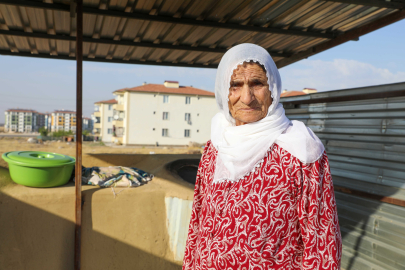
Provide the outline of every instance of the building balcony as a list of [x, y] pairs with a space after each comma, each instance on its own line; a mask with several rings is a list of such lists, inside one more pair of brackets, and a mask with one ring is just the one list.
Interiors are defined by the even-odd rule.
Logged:
[[94, 123], [94, 129], [100, 129], [101, 127], [101, 123]]
[[114, 104], [113, 107], [114, 110], [119, 111], [124, 111], [124, 104]]
[[114, 120], [112, 121], [112, 125], [116, 127], [116, 128], [123, 127], [124, 127], [124, 123], [123, 119], [117, 119], [119, 120]]
[[101, 113], [102, 112], [98, 111], [93, 113], [94, 117], [101, 117]]

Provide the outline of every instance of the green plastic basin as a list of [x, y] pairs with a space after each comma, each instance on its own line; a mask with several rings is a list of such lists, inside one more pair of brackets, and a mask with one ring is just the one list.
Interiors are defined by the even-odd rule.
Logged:
[[2, 157], [8, 164], [11, 178], [15, 182], [22, 185], [32, 187], [54, 187], [66, 184], [70, 179], [75, 163], [75, 158], [60, 154], [36, 151], [15, 151], [13, 152], [8, 152], [3, 154]]

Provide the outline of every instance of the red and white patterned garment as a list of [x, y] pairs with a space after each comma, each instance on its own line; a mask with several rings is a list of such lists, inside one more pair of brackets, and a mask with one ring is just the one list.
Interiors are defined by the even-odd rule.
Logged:
[[318, 161], [310, 164], [303, 164], [296, 158], [276, 144], [271, 147], [264, 158], [263, 162], [256, 170], [237, 182], [226, 181], [212, 184], [215, 168], [217, 151], [209, 140], [200, 161], [195, 188], [194, 200], [182, 270], [223, 269], [282, 269], [286, 270], [305, 269], [321, 269], [336, 270], [340, 269], [341, 248], [342, 244], [334, 193], [328, 160], [325, 153]]

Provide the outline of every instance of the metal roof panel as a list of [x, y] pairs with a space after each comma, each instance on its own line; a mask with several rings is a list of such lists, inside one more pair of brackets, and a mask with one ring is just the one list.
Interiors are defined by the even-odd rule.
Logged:
[[[277, 57], [277, 65], [281, 67], [342, 43], [353, 39], [353, 35], [359, 36], [405, 17], [405, 11], [394, 8], [405, 6], [402, 2], [369, 1], [323, 0], [277, 0], [269, 1], [237, 0], [233, 1], [217, 0], [206, 1], [200, 0], [139, 0], [84, 0], [84, 48], [85, 60], [95, 59], [104, 62], [138, 60], [146, 64], [158, 62], [167, 65], [181, 63], [191, 67], [204, 63], [218, 63], [222, 54], [231, 47], [241, 43], [248, 42], [261, 45]], [[67, 56], [74, 59], [76, 20], [72, 18], [69, 5], [71, 1], [61, 0], [48, 1], [18, 0], [0, 0], [0, 45], [1, 53], [11, 55], [29, 52], [35, 57], [58, 58], [63, 59]]]

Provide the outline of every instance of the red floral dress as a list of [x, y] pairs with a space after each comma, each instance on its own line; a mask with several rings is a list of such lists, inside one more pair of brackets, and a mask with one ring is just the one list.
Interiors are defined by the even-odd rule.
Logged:
[[216, 269], [281, 269], [285, 270], [304, 269], [321, 269], [336, 270], [340, 269], [341, 247], [342, 243], [330, 170], [326, 153], [317, 161], [310, 164], [304, 164], [276, 144], [271, 147], [264, 158], [263, 162], [256, 170], [237, 182], [226, 181], [212, 184], [216, 161], [217, 151], [209, 140], [206, 146], [199, 165], [195, 189], [193, 206], [183, 264], [183, 270]]

